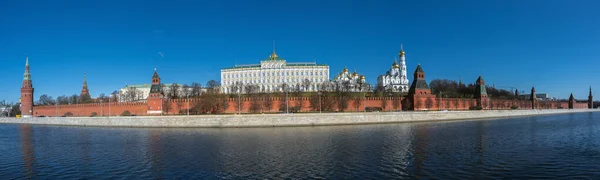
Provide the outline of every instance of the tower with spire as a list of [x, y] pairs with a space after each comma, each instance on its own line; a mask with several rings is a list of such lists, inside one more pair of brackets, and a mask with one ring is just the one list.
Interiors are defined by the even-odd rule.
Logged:
[[531, 91], [530, 100], [532, 105], [532, 109], [536, 109], [537, 105], [537, 98], [535, 92], [536, 94], [536, 91], [534, 87], [532, 87]]
[[575, 99], [572, 93], [571, 93], [569, 97], [568, 108], [569, 109], [574, 109]]
[[[403, 50], [402, 44], [397, 58], [396, 56], [390, 70], [385, 73], [385, 74], [378, 76], [378, 86], [380, 86], [387, 90], [394, 92], [408, 92], [409, 88], [409, 82], [407, 77], [406, 64], [405, 53]], [[399, 63], [398, 61], [399, 58]]]
[[593, 109], [593, 98], [591, 86], [590, 86], [589, 90], [588, 103], [588, 109]]
[[161, 80], [157, 72], [156, 68], [155, 67], [154, 72], [152, 78], [152, 83], [148, 98], [147, 99], [148, 107], [147, 114], [159, 114], [159, 115], [163, 113], [163, 107], [164, 103], [163, 101], [164, 97], [164, 93], [162, 92], [161, 85]]
[[86, 73], [84, 73], [83, 82], [81, 91], [80, 96], [80, 103], [90, 103], [92, 101], [91, 96], [89, 92], [86, 77]]
[[34, 88], [32, 87], [32, 83], [30, 71], [30, 67], [28, 61], [28, 57], [26, 57], [26, 62], [24, 75], [22, 83], [22, 86], [20, 90], [21, 94], [20, 103], [21, 101], [21, 106], [20, 108], [22, 117], [33, 117], [33, 104]]

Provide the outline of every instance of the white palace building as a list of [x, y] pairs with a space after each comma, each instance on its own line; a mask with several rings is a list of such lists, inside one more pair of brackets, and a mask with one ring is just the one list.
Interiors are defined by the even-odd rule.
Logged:
[[386, 74], [378, 76], [378, 85], [384, 88], [385, 90], [393, 92], [408, 92], [409, 88], [409, 82], [407, 76], [405, 53], [402, 48], [399, 53], [400, 63], [398, 64], [395, 59], [390, 70], [386, 72]]
[[280, 57], [274, 52], [266, 59], [261, 61], [260, 64], [244, 65], [236, 65], [233, 67], [221, 69], [221, 92], [226, 93], [239, 93], [233, 90], [236, 83], [240, 83], [243, 85], [257, 85], [260, 92], [272, 92], [283, 91], [283, 85], [286, 84], [292, 86], [304, 85], [307, 79], [311, 84], [303, 90], [307, 92], [313, 91], [317, 91], [319, 84], [329, 81], [329, 66], [324, 64], [316, 64], [316, 62], [289, 63], [284, 59]]

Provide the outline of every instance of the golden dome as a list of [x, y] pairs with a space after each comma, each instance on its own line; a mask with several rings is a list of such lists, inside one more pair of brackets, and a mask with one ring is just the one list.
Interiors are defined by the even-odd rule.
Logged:
[[392, 68], [399, 68], [399, 66], [397, 62], [395, 60], [392, 66]]
[[358, 76], [358, 74], [359, 73], [355, 72], [354, 71], [353, 76]]
[[348, 70], [345, 66], [342, 72], [344, 73], [349, 71]]
[[405, 56], [405, 53], [402, 49], [399, 53], [400, 56]]
[[275, 53], [275, 51], [273, 51], [273, 53], [269, 56], [270, 60], [274, 60], [278, 59], [279, 56]]
[[361, 75], [360, 78], [362, 80], [366, 79], [367, 78], [363, 75]]

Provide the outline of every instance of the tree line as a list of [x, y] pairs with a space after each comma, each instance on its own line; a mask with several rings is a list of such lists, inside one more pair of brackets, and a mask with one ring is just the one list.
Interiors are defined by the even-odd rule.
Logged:
[[[433, 94], [440, 95], [440, 94], [445, 98], [473, 98], [476, 90], [476, 85], [471, 83], [466, 85], [457, 82], [453, 80], [443, 79], [433, 79], [429, 85], [431, 89]], [[512, 100], [517, 98], [513, 92], [502, 89], [498, 89], [493, 87], [486, 86], [486, 90], [489, 98], [498, 99], [507, 99]]]

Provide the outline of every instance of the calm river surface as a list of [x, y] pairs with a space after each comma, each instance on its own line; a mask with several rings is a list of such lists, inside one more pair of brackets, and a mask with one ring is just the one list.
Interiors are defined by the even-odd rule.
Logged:
[[436, 179], [580, 179], [600, 179], [600, 113], [579, 113], [573, 114], [489, 120], [349, 126], [270, 128], [227, 128], [223, 129], [191, 128], [164, 129], [160, 128], [106, 128], [0, 124], [0, 178], [5, 179], [141, 179], [296, 179], [300, 178], [361, 179], [431, 178]]

